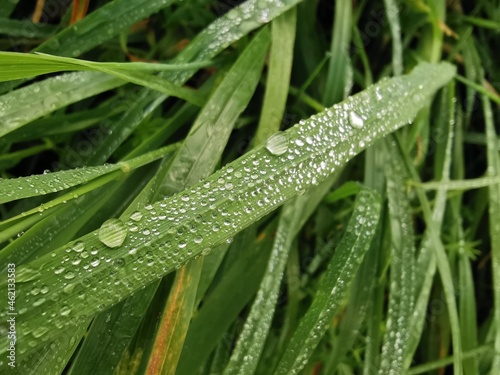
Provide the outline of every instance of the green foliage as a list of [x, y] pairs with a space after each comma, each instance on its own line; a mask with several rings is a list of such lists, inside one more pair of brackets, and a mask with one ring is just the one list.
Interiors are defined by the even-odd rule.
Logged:
[[0, 296], [0, 372], [26, 374], [179, 374], [421, 374], [496, 374], [500, 372], [500, 158], [497, 132], [500, 72], [495, 60], [500, 14], [493, 2], [397, 1], [250, 0], [239, 2], [200, 0], [122, 0], [89, 2], [88, 13], [71, 25], [73, 8], [87, 1], [52, 7], [43, 1], [40, 22], [32, 21], [33, 3], [22, 0], [0, 3]]

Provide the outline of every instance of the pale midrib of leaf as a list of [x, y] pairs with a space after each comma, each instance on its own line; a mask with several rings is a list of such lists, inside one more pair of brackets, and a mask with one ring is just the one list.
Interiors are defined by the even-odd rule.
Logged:
[[[111, 259], [97, 267], [95, 257], [90, 257], [77, 267], [65, 267], [77, 276], [69, 281], [54, 271], [62, 266], [69, 244], [18, 269], [18, 291], [27, 298], [21, 298], [16, 302], [19, 309], [26, 308], [19, 325], [19, 345], [23, 346], [23, 338], [31, 334], [35, 327], [53, 325], [55, 320], [46, 317], [56, 313], [58, 324], [62, 329], [71, 322], [85, 322], [86, 318], [120, 301], [136, 290], [175, 269], [207, 248], [218, 245], [300, 192], [319, 183], [372, 143], [407, 123], [426, 104], [433, 93], [453, 77], [455, 70], [451, 65], [443, 63], [438, 65], [423, 64], [415, 69], [411, 75], [386, 80], [345, 101], [300, 123], [284, 132], [289, 141], [288, 149], [281, 155], [272, 155], [265, 147], [258, 147], [193, 187], [175, 196], [168, 198], [142, 210], [143, 217], [139, 222], [127, 221], [126, 227], [137, 226], [137, 231], [130, 232], [121, 247], [110, 250], [101, 243], [95, 231], [80, 238], [87, 249], [95, 248], [102, 257]], [[68, 316], [58, 316], [60, 305], [47, 301], [62, 299], [62, 295], [73, 308]], [[50, 288], [44, 300], [30, 295], [28, 291], [44, 282]], [[119, 275], [123, 275], [112, 289], [105, 286], [114, 281], [110, 266], [121, 258]], [[364, 126], [359, 129], [351, 127], [353, 113], [365, 117]], [[196, 235], [204, 236], [202, 242], [195, 243], [189, 228], [196, 228]], [[72, 283], [76, 287], [69, 296], [62, 291]], [[49, 329], [45, 337], [58, 333], [56, 329]], [[147, 251], [150, 266], [143, 261]], [[85, 300], [76, 297], [85, 293]], [[40, 313], [41, 309], [47, 313], [43, 317]]]
[[380, 199], [376, 194], [367, 189], [362, 189], [358, 195], [351, 219], [330, 263], [313, 301], [311, 306], [302, 319], [287, 347], [278, 365], [275, 375], [297, 375], [307, 363], [310, 356], [320, 341], [324, 333], [343, 302], [356, 273], [375, 233], [380, 211]]
[[32, 176], [9, 179], [0, 179], [0, 203], [3, 203], [19, 199], [58, 192], [90, 181], [100, 176], [116, 171], [121, 170], [124, 174], [129, 172], [144, 165], [159, 159], [170, 153], [174, 152], [179, 146], [177, 143], [173, 145], [164, 147], [127, 161], [95, 167], [85, 167]]

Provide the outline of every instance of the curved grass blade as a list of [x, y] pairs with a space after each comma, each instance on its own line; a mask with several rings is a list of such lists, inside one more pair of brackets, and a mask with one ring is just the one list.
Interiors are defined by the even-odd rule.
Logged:
[[41, 81], [0, 96], [0, 137], [13, 131], [32, 121], [56, 110], [64, 107], [70, 104], [122, 85], [126, 82], [122, 80], [104, 73], [86, 72], [78, 72], [76, 73], [68, 73]]
[[[107, 228], [99, 236], [99, 229], [17, 269], [19, 298], [16, 302], [19, 311], [23, 311], [19, 326], [19, 351], [26, 350], [25, 356], [38, 347], [25, 347], [27, 339], [37, 327], [48, 327], [42, 339], [48, 339], [69, 324], [85, 323], [88, 318], [127, 297], [137, 290], [170, 272], [209, 248], [219, 245], [300, 192], [321, 182], [369, 145], [405, 124], [415, 116], [438, 88], [452, 79], [456, 69], [449, 64], [420, 64], [410, 75], [386, 80], [298, 124], [281, 134], [287, 142], [287, 148], [258, 147], [201, 182], [179, 194], [147, 206], [136, 215], [141, 218], [137, 222], [133, 217], [116, 224], [117, 232], [126, 234], [121, 245], [111, 249], [99, 239], [107, 236]], [[66, 254], [76, 245], [95, 252], [94, 256], [82, 260], [78, 266], [65, 263]], [[30, 290], [46, 284], [48, 291], [44, 297], [30, 295]], [[71, 311], [64, 315], [60, 314], [62, 299], [71, 305]], [[73, 289], [69, 295], [63, 293], [69, 284]], [[6, 292], [6, 284], [1, 281], [0, 292]], [[4, 308], [0, 314], [4, 319], [7, 312]], [[2, 337], [2, 348], [7, 348]], [[106, 286], [113, 282], [113, 289]], [[143, 261], [147, 254], [148, 262]]]
[[3, 203], [19, 199], [58, 192], [90, 181], [96, 178], [110, 173], [116, 171], [127, 173], [149, 163], [162, 158], [176, 151], [179, 146], [177, 143], [151, 152], [135, 158], [117, 163], [94, 167], [85, 167], [32, 176], [9, 179], [0, 179], [0, 203]]
[[[410, 335], [408, 349], [405, 354], [404, 365], [405, 369], [409, 368], [418, 345], [424, 326], [427, 308], [429, 303], [429, 299], [437, 267], [436, 260], [431, 239], [427, 228], [418, 253], [419, 254], [416, 267], [416, 296], [414, 312], [410, 324]], [[433, 213], [432, 214], [433, 224], [436, 230], [441, 230], [446, 207], [447, 195], [446, 186], [450, 178], [450, 172], [451, 166], [455, 116], [454, 97], [455, 92], [453, 81], [448, 86], [443, 89], [439, 111], [441, 115], [438, 120], [440, 129], [447, 133], [447, 137], [443, 162], [439, 173], [443, 184], [442, 188], [438, 190], [435, 200]]]
[[176, 65], [179, 69], [175, 69], [174, 65], [162, 64], [148, 64], [152, 66], [147, 69], [147, 64], [139, 63], [139, 65], [132, 63], [100, 63], [82, 60], [39, 54], [29, 54], [10, 52], [0, 52], [0, 81], [6, 81], [33, 77], [42, 74], [53, 73], [63, 71], [76, 71], [81, 70], [102, 72], [119, 78], [127, 82], [138, 84], [171, 96], [178, 97], [194, 104], [202, 105], [204, 101], [193, 89], [178, 86], [166, 79], [146, 73], [154, 69], [159, 71], [188, 69], [193, 71], [193, 67], [199, 67], [205, 65], [205, 63], [183, 64]]
[[287, 375], [298, 374], [307, 363], [310, 356], [318, 344], [344, 300], [354, 277], [370, 244], [376, 228], [380, 212], [380, 199], [376, 194], [367, 189], [362, 189], [358, 195], [351, 218], [344, 234], [329, 264], [328, 268], [310, 307], [301, 321], [281, 359], [275, 372], [276, 375]]
[[64, 71], [99, 71], [112, 74], [113, 71], [117, 70], [123, 73], [132, 73], [136, 72], [151, 73], [165, 71], [192, 70], [196, 71], [201, 68], [210, 66], [211, 62], [200, 62], [180, 64], [151, 63], [135, 62], [126, 63], [104, 62], [98, 62], [50, 55], [42, 53], [34, 53], [0, 52], [0, 82], [18, 79], [34, 77], [39, 75]]

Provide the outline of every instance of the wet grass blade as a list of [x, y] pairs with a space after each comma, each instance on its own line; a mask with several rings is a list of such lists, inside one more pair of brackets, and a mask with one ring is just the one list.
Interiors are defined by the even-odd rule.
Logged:
[[310, 307], [302, 319], [278, 365], [275, 375], [287, 374], [285, 375], [296, 374], [307, 364], [310, 356], [322, 337], [345, 298], [351, 283], [374, 235], [380, 212], [380, 202], [378, 196], [366, 189], [362, 189], [358, 195], [351, 219], [330, 263], [325, 275]]
[[174, 153], [179, 146], [178, 144], [174, 144], [159, 149], [135, 158], [117, 163], [94, 167], [84, 167], [71, 170], [67, 170], [44, 174], [12, 179], [0, 179], [0, 190], [4, 193], [0, 197], [0, 203], [3, 203], [24, 198], [48, 194], [65, 190], [77, 185], [83, 184], [102, 176], [115, 171], [120, 171], [124, 174], [156, 160], [160, 159], [169, 154]]
[[116, 36], [121, 32], [141, 20], [147, 18], [151, 15], [168, 6], [176, 3], [176, 0], [158, 0], [154, 1], [142, 0], [118, 0], [106, 4], [88, 15], [78, 22], [71, 26], [66, 28], [36, 48], [36, 51], [51, 54], [75, 57], [91, 49]]
[[387, 193], [389, 208], [389, 217], [391, 237], [391, 253], [390, 286], [387, 319], [387, 330], [385, 334], [380, 363], [379, 374], [394, 373], [402, 373], [404, 354], [407, 350], [410, 334], [408, 327], [413, 313], [414, 305], [415, 261], [415, 253], [413, 219], [409, 200], [405, 188], [405, 181], [407, 177], [403, 166], [392, 158], [389, 158], [386, 169], [387, 187]]
[[[57, 77], [47, 79], [43, 81], [35, 83], [0, 96], [0, 137], [22, 127], [28, 123], [54, 111], [76, 102], [122, 85], [126, 82], [122, 80], [102, 73], [84, 72], [78, 72], [64, 74]], [[30, 107], [29, 111], [25, 110]]]
[[330, 54], [330, 61], [328, 67], [328, 71], [322, 103], [329, 106], [342, 100], [345, 96], [345, 87], [347, 80], [349, 65], [350, 63], [348, 50], [351, 39], [352, 19], [352, 3], [348, 1], [337, 1], [335, 4], [335, 18], [333, 24], [333, 29]]
[[[17, 305], [23, 316], [19, 325], [19, 350], [23, 349], [23, 338], [41, 326], [47, 328], [43, 336], [48, 339], [69, 324], [85, 323], [87, 318], [119, 302], [137, 290], [180, 266], [206, 249], [220, 244], [302, 191], [319, 183], [372, 143], [407, 123], [427, 102], [437, 89], [452, 79], [456, 69], [448, 64], [431, 65], [424, 64], [415, 68], [411, 75], [386, 80], [345, 101], [296, 125], [280, 135], [279, 148], [275, 142], [256, 148], [199, 183], [177, 195], [147, 206], [129, 219], [114, 223], [112, 234], [116, 232], [122, 243], [113, 248], [106, 245], [109, 229], [96, 230], [48, 254], [18, 268], [17, 273], [19, 295], [27, 297], [17, 299]], [[75, 266], [66, 263], [67, 251], [83, 247], [97, 253]], [[47, 285], [48, 293], [42, 297], [30, 295], [29, 290]], [[61, 315], [61, 300], [71, 304], [71, 312]], [[57, 317], [48, 319], [40, 314], [42, 310]], [[74, 289], [68, 296], [64, 291], [69, 284]], [[113, 290], [103, 286], [108, 283], [114, 283]], [[26, 348], [26, 355], [37, 348]], [[144, 264], [146, 253], [152, 257]], [[1, 290], [5, 292], [6, 285], [2, 281]], [[227, 226], [225, 217], [233, 219]], [[198, 235], [202, 241], [194, 241]], [[196, 228], [194, 234], [189, 228]]]
[[[492, 374], [500, 371], [500, 328], [500, 297], [500, 184], [496, 183], [489, 187], [489, 217], [491, 250], [494, 299], [495, 308], [494, 311], [494, 321], [497, 327], [494, 342], [494, 346], [496, 353], [493, 360], [491, 371]], [[495, 130], [493, 115], [489, 99], [483, 95], [482, 100], [485, 122], [487, 142], [487, 156], [488, 164], [487, 173], [488, 177], [498, 177], [500, 174], [500, 160], [498, 152], [497, 137]]]
[[281, 125], [288, 95], [293, 58], [293, 52], [296, 28], [296, 8], [293, 8], [274, 20], [271, 25], [272, 37], [266, 88], [263, 105], [256, 134], [254, 138], [254, 145], [261, 144], [272, 134], [280, 130]]
[[[243, 52], [212, 95], [204, 108], [199, 115], [173, 162], [163, 184], [163, 193], [168, 194], [176, 193], [207, 177], [216, 166], [221, 156], [236, 121], [248, 104], [257, 86], [270, 40], [268, 29], [264, 28], [253, 39]], [[203, 268], [203, 257], [183, 267], [178, 271], [168, 300], [164, 309], [147, 369], [147, 374], [174, 374], [180, 356], [195, 304], [199, 282]]]

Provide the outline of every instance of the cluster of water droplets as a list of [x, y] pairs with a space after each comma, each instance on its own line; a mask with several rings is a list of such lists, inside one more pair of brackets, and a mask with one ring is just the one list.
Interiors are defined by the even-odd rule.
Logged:
[[[54, 326], [59, 328], [76, 323], [85, 323], [88, 317], [116, 303], [133, 292], [186, 263], [189, 259], [210, 252], [211, 247], [231, 238], [241, 230], [277, 207], [293, 196], [317, 184], [376, 139], [404, 124], [411, 115], [397, 105], [408, 89], [404, 80], [396, 80], [369, 90], [301, 122], [296, 126], [271, 138], [264, 147], [255, 149], [188, 190], [145, 207], [120, 221], [106, 222], [102, 228], [51, 254], [53, 260], [30, 264], [34, 277], [19, 285], [24, 297], [18, 301], [20, 315], [29, 311], [29, 318], [20, 319], [19, 331], [26, 335], [32, 334], [35, 326]], [[396, 107], [389, 110], [377, 105], [381, 97], [391, 100]], [[68, 307], [61, 307], [67, 295], [80, 296]], [[56, 330], [49, 329], [43, 338], [56, 334]], [[46, 279], [51, 280], [51, 285], [43, 285]], [[1, 319], [7, 315], [4, 309], [0, 314]], [[367, 129], [376, 120], [377, 125]], [[40, 293], [44, 286], [47, 293]], [[413, 100], [420, 100], [414, 95]]]

